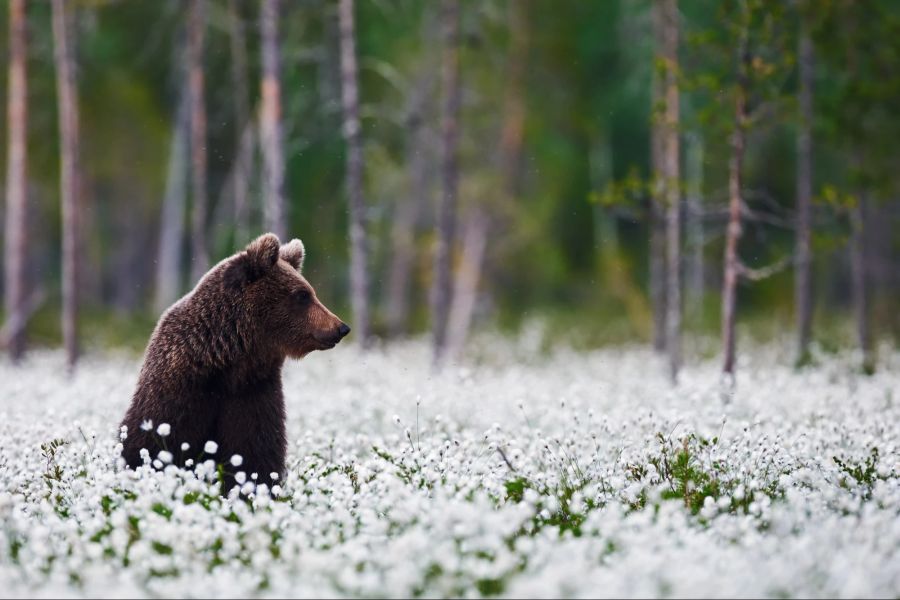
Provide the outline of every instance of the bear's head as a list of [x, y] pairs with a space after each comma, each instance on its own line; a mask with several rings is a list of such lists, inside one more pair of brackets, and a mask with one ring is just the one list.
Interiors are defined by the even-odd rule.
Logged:
[[237, 294], [257, 332], [257, 337], [271, 350], [284, 356], [300, 358], [313, 351], [333, 348], [340, 340], [350, 332], [350, 328], [320, 302], [313, 288], [301, 274], [305, 251], [302, 242], [296, 238], [282, 246], [276, 234], [266, 233], [250, 243], [244, 251], [234, 256], [224, 265], [223, 284], [229, 294]]

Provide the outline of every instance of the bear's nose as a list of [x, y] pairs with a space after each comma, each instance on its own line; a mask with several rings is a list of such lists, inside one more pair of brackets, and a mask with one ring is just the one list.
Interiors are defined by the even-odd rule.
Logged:
[[345, 337], [346, 335], [350, 333], [351, 329], [347, 324], [342, 322], [338, 329], [338, 332], [341, 338]]

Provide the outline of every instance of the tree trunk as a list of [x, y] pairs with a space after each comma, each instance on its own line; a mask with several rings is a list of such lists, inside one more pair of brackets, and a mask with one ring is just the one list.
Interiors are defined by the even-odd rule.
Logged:
[[664, 78], [660, 76], [659, 65], [664, 25], [662, 4], [654, 1], [651, 5], [652, 29], [656, 47], [652, 72], [651, 93], [651, 171], [653, 186], [650, 203], [649, 293], [653, 314], [653, 347], [658, 352], [665, 351], [666, 323], [666, 225], [664, 217], [664, 155], [663, 116], [661, 109], [665, 102]]
[[489, 228], [489, 221], [483, 210], [476, 208], [466, 222], [463, 234], [463, 248], [461, 260], [455, 279], [452, 301], [449, 313], [448, 324], [446, 357], [452, 359], [458, 356], [462, 350], [469, 333], [477, 297], [478, 286], [484, 260]]
[[430, 133], [426, 113], [432, 86], [431, 70], [425, 65], [416, 79], [410, 103], [410, 113], [407, 126], [407, 161], [410, 185], [409, 196], [398, 200], [392, 226], [392, 253], [387, 292], [386, 320], [389, 334], [393, 337], [401, 336], [409, 329], [410, 278], [415, 252], [415, 228], [421, 209], [429, 200], [429, 143]]
[[812, 126], [813, 104], [813, 47], [809, 32], [809, 26], [805, 17], [802, 18], [798, 57], [799, 79], [799, 118], [797, 144], [797, 199], [796, 222], [795, 275], [795, 314], [797, 329], [797, 363], [802, 364], [808, 360], [812, 318], [811, 269], [811, 252], [810, 247], [811, 225], [812, 169]]
[[[247, 57], [245, 28], [239, 8], [238, 0], [229, 0], [228, 8], [231, 54], [231, 80], [233, 87], [235, 116], [234, 123], [236, 160], [232, 182], [235, 238], [241, 244], [250, 242], [248, 202], [251, 152], [244, 152], [248, 142], [252, 149], [252, 128], [248, 128], [250, 119], [249, 96], [247, 77]], [[249, 134], [250, 140], [246, 139]]]
[[[213, 222], [220, 225], [220, 240], [227, 247], [247, 245], [253, 236], [252, 225], [254, 212], [250, 200], [250, 187], [252, 179], [256, 138], [256, 123], [252, 118], [245, 122], [239, 133], [238, 143], [233, 160], [218, 198], [213, 216]], [[234, 223], [233, 230], [229, 232], [222, 224]]]
[[743, 204], [742, 193], [742, 165], [745, 146], [745, 132], [747, 112], [747, 64], [749, 60], [747, 54], [749, 19], [747, 4], [743, 3], [741, 17], [743, 21], [737, 51], [737, 82], [735, 87], [734, 110], [734, 128], [731, 141], [732, 149], [729, 165], [729, 218], [726, 233], [722, 298], [723, 373], [733, 382], [735, 361], [735, 330], [737, 285], [740, 274], [741, 266], [738, 254], [738, 242], [742, 232], [741, 213]]
[[339, 13], [342, 90], [342, 100], [344, 115], [344, 134], [346, 141], [346, 183], [348, 199], [350, 239], [350, 278], [351, 298], [355, 327], [362, 347], [368, 347], [370, 337], [367, 257], [365, 223], [365, 209], [362, 186], [363, 160], [360, 128], [354, 22], [354, 0], [340, 0]]
[[854, 318], [858, 344], [862, 354], [862, 370], [869, 375], [875, 371], [875, 361], [870, 326], [868, 306], [867, 247], [866, 243], [867, 227], [867, 200], [865, 192], [859, 194], [857, 202], [851, 209], [850, 217], [851, 225], [850, 253], [851, 263], [852, 291], [852, 298], [854, 309]]
[[204, 91], [205, 79], [203, 63], [205, 30], [206, 26], [206, 0], [192, 0], [190, 7], [188, 39], [188, 53], [189, 87], [191, 99], [190, 121], [191, 120], [192, 199], [193, 204], [192, 219], [192, 279], [196, 282], [208, 270], [210, 261], [206, 233], [208, 204], [207, 195], [207, 151], [206, 142], [207, 128]]
[[511, 201], [520, 194], [521, 186], [521, 169], [526, 111], [525, 100], [525, 81], [528, 56], [529, 37], [527, 3], [523, 2], [510, 2], [508, 6], [508, 26], [510, 33], [510, 42], [507, 67], [507, 77], [504, 104], [504, 122], [500, 140], [501, 173], [507, 199]]
[[182, 246], [184, 238], [185, 210], [187, 195], [187, 163], [189, 127], [189, 94], [183, 90], [180, 95], [172, 136], [170, 142], [169, 159], [167, 167], [167, 177], [161, 217], [158, 256], [156, 267], [156, 286], [154, 304], [155, 312], [161, 312], [177, 300], [182, 290]]
[[5, 260], [5, 284], [6, 340], [11, 358], [15, 363], [23, 356], [25, 349], [25, 327], [27, 227], [27, 107], [27, 25], [25, 0], [9, 0], [9, 51], [7, 125], [8, 139], [6, 185]]
[[[503, 113], [504, 119], [498, 151], [501, 173], [503, 180], [503, 202], [508, 205], [513, 204], [521, 186], [521, 176], [520, 169], [526, 111], [523, 92], [527, 59], [528, 39], [526, 3], [512, 1], [508, 6], [508, 26], [510, 38], [506, 69], [507, 74]], [[482, 205], [473, 207], [464, 227], [462, 257], [455, 279], [448, 320], [447, 347], [446, 356], [451, 359], [456, 358], [462, 352], [472, 324], [479, 286], [484, 268], [487, 243], [491, 236], [492, 227], [495, 223], [490, 217], [490, 206]]]
[[280, 0], [262, 0], [261, 13], [262, 59], [263, 65], [261, 99], [261, 133], [260, 140], [264, 165], [264, 179], [263, 183], [265, 228], [283, 239], [287, 233], [286, 210], [284, 196], [285, 165], [283, 156], [280, 57], [278, 26]]
[[459, 0], [442, 0], [442, 35], [443, 39], [442, 78], [443, 111], [442, 126], [442, 189], [437, 217], [437, 243], [432, 291], [432, 327], [435, 363], [439, 364], [445, 358], [447, 321], [451, 297], [451, 267], [455, 228], [458, 180], [458, 123], [461, 97], [459, 55]]
[[74, 33], [72, 29], [72, 5], [64, 0], [53, 0], [52, 13], [58, 100], [61, 155], [61, 187], [60, 192], [62, 207], [62, 292], [63, 299], [62, 322], [63, 339], [68, 367], [73, 369], [78, 358], [77, 321], [78, 299], [79, 196], [80, 182], [79, 157], [79, 122], [77, 84], [75, 66]]
[[666, 308], [666, 348], [669, 359], [670, 378], [676, 382], [681, 363], [681, 322], [682, 316], [681, 293], [681, 215], [680, 182], [679, 91], [677, 80], [679, 32], [677, 0], [665, 0], [660, 4], [663, 15], [663, 55], [665, 63], [665, 113], [663, 125], [664, 151], [663, 165], [666, 207]]
[[688, 284], [690, 313], [695, 318], [702, 316], [706, 281], [704, 253], [705, 249], [705, 235], [703, 213], [703, 206], [704, 148], [703, 139], [698, 135], [694, 135], [689, 138], [686, 161], [686, 183], [689, 245], [690, 249]]

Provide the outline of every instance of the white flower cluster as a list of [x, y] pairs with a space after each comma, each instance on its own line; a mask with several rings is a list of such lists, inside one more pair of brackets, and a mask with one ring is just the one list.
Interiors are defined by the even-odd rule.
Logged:
[[[413, 342], [362, 355], [351, 346], [286, 366], [284, 388], [288, 404], [289, 470], [270, 490], [241, 471], [241, 456], [218, 456], [215, 441], [197, 449], [196, 464], [185, 470], [174, 465], [169, 450], [146, 458], [150, 466], [133, 471], [121, 467], [119, 419], [127, 406], [139, 365], [125, 358], [88, 359], [71, 380], [58, 353], [35, 353], [23, 367], [0, 362], [0, 587], [4, 596], [483, 596], [610, 596], [899, 597], [900, 586], [900, 354], [883, 354], [884, 368], [872, 377], [856, 373], [852, 356], [820, 357], [818, 366], [795, 372], [764, 350], [743, 359], [735, 393], [722, 395], [714, 363], [685, 370], [680, 386], [672, 389], [654, 355], [641, 349], [523, 356], [498, 350], [481, 365], [432, 373], [425, 344]], [[175, 448], [179, 432], [166, 423], [147, 423], [147, 427]], [[224, 468], [245, 492], [220, 495], [218, 477]]]

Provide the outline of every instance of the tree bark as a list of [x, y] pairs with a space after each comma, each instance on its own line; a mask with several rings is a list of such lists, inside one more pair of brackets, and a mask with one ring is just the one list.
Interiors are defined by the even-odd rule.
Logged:
[[459, 0], [442, 0], [442, 27], [443, 49], [441, 74], [442, 78], [443, 111], [442, 126], [442, 188], [437, 217], [437, 243], [431, 299], [432, 307], [432, 329], [434, 349], [434, 360], [437, 365], [445, 359], [447, 322], [451, 297], [451, 267], [455, 228], [458, 180], [458, 123], [461, 97], [459, 55]]
[[10, 357], [15, 363], [21, 359], [25, 350], [25, 328], [27, 228], [27, 112], [27, 24], [25, 0], [9, 0], [9, 50], [7, 124], [8, 139], [6, 185], [5, 260], [5, 303], [7, 340]]
[[408, 197], [400, 199], [396, 206], [392, 227], [392, 253], [387, 292], [386, 320], [389, 334], [394, 338], [408, 331], [410, 295], [410, 278], [415, 252], [415, 226], [422, 208], [429, 200], [429, 168], [432, 162], [429, 158], [430, 141], [431, 133], [426, 114], [433, 83], [429, 65], [424, 65], [416, 79], [411, 95], [406, 139], [407, 147], [406, 152], [410, 186]]
[[812, 320], [811, 271], [811, 252], [810, 248], [811, 228], [812, 166], [812, 125], [813, 103], [813, 47], [809, 32], [809, 27], [806, 17], [802, 17], [798, 56], [799, 80], [799, 118], [797, 142], [797, 193], [795, 259], [795, 314], [797, 330], [797, 359], [798, 365], [808, 360]]
[[661, 109], [664, 105], [665, 99], [664, 78], [660, 76], [659, 67], [664, 26], [662, 5], [659, 1], [651, 4], [651, 18], [655, 48], [651, 87], [651, 172], [653, 187], [650, 203], [649, 293], [653, 314], [653, 347], [658, 352], [665, 351], [666, 331], [666, 237], [665, 208], [663, 115]]
[[[524, 85], [528, 44], [527, 4], [522, 2], [511, 2], [508, 6], [508, 28], [511, 35], [507, 58], [503, 119], [498, 151], [501, 175], [503, 179], [502, 202], [507, 205], [513, 205], [521, 187], [521, 160], [526, 110], [524, 100]], [[470, 331], [485, 262], [487, 245], [497, 221], [491, 218], [491, 206], [482, 199], [482, 204], [471, 209], [464, 226], [462, 256], [454, 281], [452, 300], [449, 311], [446, 356], [451, 359], [457, 358], [462, 351]]]
[[729, 165], [729, 216], [726, 234], [722, 303], [723, 372], [733, 382], [735, 361], [735, 330], [737, 285], [741, 267], [738, 251], [738, 242], [742, 233], [741, 212], [743, 204], [742, 191], [742, 165], [745, 146], [745, 132], [747, 112], [747, 63], [750, 59], [747, 55], [749, 18], [746, 2], [742, 6], [742, 22], [737, 52], [737, 80], [734, 92], [734, 128], [731, 141], [732, 149]]
[[[247, 127], [250, 120], [250, 104], [247, 77], [247, 57], [245, 28], [239, 8], [238, 0], [229, 0], [228, 13], [230, 34], [231, 68], [231, 81], [233, 86], [235, 118], [234, 123], [236, 157], [232, 184], [235, 237], [239, 243], [248, 243], [250, 236], [248, 201], [250, 172], [250, 159], [253, 153], [244, 151], [248, 142], [252, 148], [252, 128]], [[249, 134], [250, 140], [245, 139]]]
[[698, 134], [689, 138], [686, 154], [687, 201], [688, 229], [690, 252], [687, 289], [689, 293], [689, 311], [695, 317], [702, 315], [706, 282], [704, 257], [705, 249], [705, 234], [703, 214], [703, 181], [704, 147], [703, 140]]
[[263, 192], [264, 196], [264, 221], [266, 229], [283, 238], [287, 235], [286, 209], [284, 195], [285, 163], [284, 165], [281, 95], [280, 53], [278, 27], [280, 0], [262, 0], [261, 11], [262, 60], [263, 66], [261, 98], [261, 129], [260, 140], [264, 166]]
[[668, 354], [670, 377], [675, 382], [682, 362], [681, 335], [682, 306], [681, 301], [681, 210], [680, 187], [679, 92], [677, 78], [679, 33], [677, 0], [665, 0], [659, 4], [663, 13], [663, 56], [665, 63], [665, 110], [663, 127], [664, 149], [664, 178], [666, 209], [666, 349]]
[[850, 216], [851, 228], [850, 248], [852, 288], [852, 298], [854, 310], [854, 318], [858, 344], [862, 354], [862, 370], [869, 375], [875, 371], [875, 360], [870, 325], [868, 305], [869, 301], [869, 291], [867, 267], [867, 246], [866, 242], [867, 228], [867, 198], [864, 191], [858, 195], [857, 203], [851, 208]]
[[161, 312], [177, 300], [181, 292], [182, 264], [182, 246], [184, 238], [185, 210], [187, 195], [187, 167], [188, 151], [190, 94], [182, 89], [176, 115], [170, 145], [166, 184], [161, 215], [159, 244], [156, 268], [156, 284], [154, 306], [156, 312]]
[[456, 275], [452, 301], [448, 318], [447, 346], [446, 357], [452, 359], [458, 356], [462, 350], [469, 333], [474, 312], [487, 242], [489, 227], [487, 215], [477, 207], [466, 221], [463, 236], [463, 250], [460, 264]]
[[521, 169], [526, 111], [525, 98], [525, 80], [528, 61], [529, 27], [527, 8], [528, 4], [524, 2], [509, 2], [508, 7], [508, 25], [510, 37], [504, 105], [504, 122], [500, 140], [501, 174], [503, 178], [504, 191], [507, 199], [511, 200], [518, 196], [521, 190]]
[[78, 358], [77, 328], [79, 267], [79, 199], [80, 179], [79, 156], [79, 123], [78, 98], [75, 65], [74, 34], [72, 27], [72, 5], [64, 0], [53, 0], [52, 13], [59, 117], [61, 160], [62, 246], [62, 294], [63, 298], [62, 325], [64, 345], [68, 368], [74, 368]]
[[191, 104], [190, 116], [192, 180], [192, 280], [197, 281], [208, 269], [210, 263], [206, 232], [208, 207], [207, 190], [207, 149], [206, 145], [207, 123], [205, 104], [205, 78], [203, 62], [206, 21], [206, 0], [192, 0], [190, 7], [188, 34], [188, 63]]
[[368, 347], [370, 339], [369, 307], [368, 298], [369, 279], [368, 275], [365, 222], [365, 208], [362, 185], [363, 163], [359, 111], [356, 51], [355, 47], [354, 0], [340, 0], [339, 13], [342, 90], [342, 100], [344, 115], [344, 134], [346, 141], [346, 182], [349, 213], [350, 263], [350, 277], [351, 299], [355, 327], [362, 347]]

